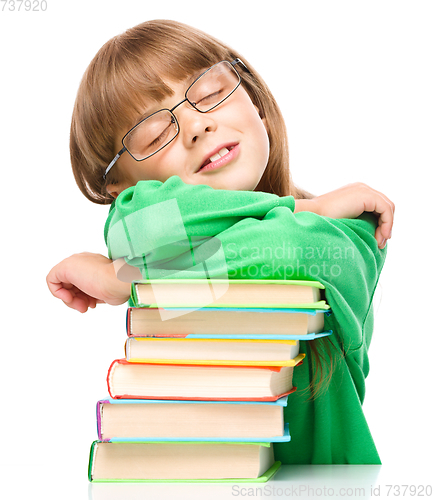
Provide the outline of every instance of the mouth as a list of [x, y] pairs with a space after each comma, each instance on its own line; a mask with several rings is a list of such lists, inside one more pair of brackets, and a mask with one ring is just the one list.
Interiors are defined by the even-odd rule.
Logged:
[[220, 146], [210, 153], [208, 157], [204, 161], [200, 167], [196, 172], [202, 172], [212, 170], [220, 167], [225, 165], [234, 159], [238, 155], [239, 149], [239, 143], [233, 143]]

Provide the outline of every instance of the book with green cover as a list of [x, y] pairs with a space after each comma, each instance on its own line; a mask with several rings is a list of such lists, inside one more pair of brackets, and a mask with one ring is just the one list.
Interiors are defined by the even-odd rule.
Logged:
[[283, 308], [320, 309], [325, 310], [329, 308], [321, 294], [324, 287], [321, 283], [316, 281], [286, 280], [235, 280], [210, 279], [158, 279], [154, 280], [144, 280], [132, 282], [131, 293], [132, 302], [135, 307], [157, 307], [162, 308], [191, 307], [201, 307], [226, 308], [230, 307], [261, 308]]
[[142, 442], [138, 443], [130, 442], [121, 442], [111, 443], [95, 441], [91, 445], [88, 473], [89, 481], [96, 482], [267, 482], [277, 471], [282, 463], [274, 461], [273, 447], [271, 443], [249, 443], [229, 442], [221, 443], [199, 442]]

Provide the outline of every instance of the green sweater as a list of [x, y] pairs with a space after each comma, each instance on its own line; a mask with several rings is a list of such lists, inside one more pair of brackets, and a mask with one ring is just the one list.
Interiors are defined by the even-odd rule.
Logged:
[[[309, 385], [312, 380], [312, 357], [309, 341], [301, 342], [300, 351], [306, 353], [308, 360], [294, 370], [294, 384], [299, 389], [289, 397], [284, 419], [290, 424], [291, 442], [274, 444], [276, 459], [289, 464], [377, 464], [381, 463], [362, 409], [365, 392], [365, 379], [369, 371], [368, 349], [373, 331], [373, 316], [372, 299], [386, 255], [385, 250], [379, 250], [374, 235], [377, 220], [368, 213], [357, 219], [332, 219], [309, 212], [294, 213], [294, 197], [283, 197], [261, 192], [216, 190], [206, 185], [186, 185], [175, 175], [163, 183], [156, 181], [143, 181], [121, 193], [111, 207], [105, 227], [105, 238], [111, 259], [124, 257], [130, 264], [143, 269], [143, 275], [152, 278], [168, 276], [176, 270], [182, 270], [186, 277], [203, 277], [202, 259], [197, 257], [203, 248], [211, 246], [205, 253], [208, 274], [214, 277], [227, 276], [231, 279], [296, 279], [319, 280], [325, 287], [326, 299], [334, 313], [325, 318], [325, 328], [334, 332], [326, 342], [332, 347], [327, 359], [333, 358], [332, 377], [327, 389], [314, 399], [310, 397]], [[330, 362], [321, 363], [326, 377], [330, 373]]]

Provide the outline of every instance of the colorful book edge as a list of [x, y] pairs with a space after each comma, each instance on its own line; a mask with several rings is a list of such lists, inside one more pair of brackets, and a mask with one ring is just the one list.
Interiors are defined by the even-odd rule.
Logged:
[[136, 358], [128, 358], [129, 363], [137, 364], [146, 363], [144, 364], [173, 365], [197, 365], [204, 366], [202, 365], [213, 366], [238, 366], [236, 367], [245, 366], [247, 362], [249, 366], [256, 367], [266, 366], [268, 367], [272, 366], [279, 367], [296, 367], [305, 357], [305, 353], [300, 353], [295, 358], [287, 360], [261, 361], [255, 361], [251, 360], [247, 361], [243, 360], [201, 360], [189, 359], [185, 360], [175, 359]]
[[289, 430], [289, 423], [285, 423], [282, 436], [260, 437], [250, 437], [246, 438], [240, 437], [232, 437], [234, 438], [224, 437], [219, 438], [217, 437], [165, 437], [161, 436], [157, 437], [133, 437], [131, 438], [115, 437], [108, 439], [102, 440], [100, 435], [97, 435], [101, 442], [113, 442], [111, 443], [122, 442], [138, 443], [147, 442], [208, 442], [225, 443], [229, 442], [238, 443], [260, 443], [269, 442], [273, 443], [280, 442], [289, 442], [291, 438]]
[[174, 334], [170, 336], [162, 335], [151, 335], [145, 336], [143, 335], [139, 336], [129, 335], [130, 338], [162, 338], [185, 339], [195, 340], [193, 339], [213, 340], [211, 339], [220, 340], [263, 340], [276, 341], [294, 340], [307, 341], [326, 336], [332, 335], [332, 330], [327, 330], [322, 332], [298, 335], [254, 334], [256, 335], [248, 334]]
[[277, 285], [294, 285], [316, 287], [314, 288], [325, 289], [324, 285], [318, 281], [300, 280], [288, 280], [266, 279], [239, 279], [233, 280], [229, 279], [207, 278], [179, 278], [175, 279], [165, 278], [160, 279], [150, 279], [136, 280], [132, 282], [132, 286], [139, 284], [156, 284], [160, 283], [169, 284], [184, 284], [182, 283], [197, 284], [209, 283], [222, 284], [232, 283], [243, 284], [266, 285], [274, 284]]
[[[152, 308], [175, 309], [187, 309], [202, 308], [206, 309], [210, 308], [217, 309], [239, 309], [241, 308], [248, 309], [250, 304], [243, 304], [239, 303], [235, 304], [227, 304], [223, 303], [217, 305], [213, 303], [206, 305], [201, 304], [196, 306], [191, 304], [185, 304], [185, 305], [165, 303], [159, 304], [154, 303], [146, 304], [139, 303], [137, 297], [132, 297], [133, 303], [135, 308]], [[330, 309], [330, 307], [324, 299], [319, 301], [304, 304], [290, 303], [255, 304], [255, 309], [295, 309], [322, 310], [326, 311]]]

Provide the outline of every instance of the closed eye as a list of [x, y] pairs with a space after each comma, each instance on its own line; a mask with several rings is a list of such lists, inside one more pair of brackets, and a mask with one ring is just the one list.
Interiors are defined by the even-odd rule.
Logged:
[[197, 102], [195, 104], [197, 105], [206, 103], [208, 101], [215, 101], [223, 93], [223, 89], [221, 89], [217, 91], [202, 98]]
[[172, 126], [172, 122], [171, 124], [167, 126], [159, 136], [152, 141], [149, 145], [149, 147], [157, 146], [158, 145], [165, 140], [169, 133]]

